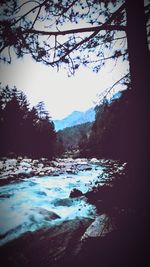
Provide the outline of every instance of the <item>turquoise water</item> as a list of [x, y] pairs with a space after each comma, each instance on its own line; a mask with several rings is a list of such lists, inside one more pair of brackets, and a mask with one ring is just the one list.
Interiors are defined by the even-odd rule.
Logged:
[[[80, 190], [84, 193], [88, 191], [92, 187], [99, 176], [103, 173], [103, 169], [101, 166], [91, 165], [92, 170], [88, 171], [81, 171], [77, 174], [67, 174], [56, 176], [33, 177], [25, 179], [19, 182], [6, 185], [0, 187], [0, 246], [28, 231], [32, 231], [55, 224], [61, 221], [83, 217], [91, 218], [95, 217], [96, 213], [95, 207], [87, 203], [85, 197], [75, 198], [73, 199], [69, 197], [71, 190], [75, 188]], [[52, 220], [49, 216], [50, 212], [55, 213], [60, 217]]]

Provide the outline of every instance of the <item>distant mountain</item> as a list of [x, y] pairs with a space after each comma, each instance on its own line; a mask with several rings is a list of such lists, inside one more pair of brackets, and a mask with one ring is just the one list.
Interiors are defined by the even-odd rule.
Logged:
[[88, 122], [93, 122], [95, 119], [95, 112], [94, 108], [91, 108], [84, 112], [79, 111], [75, 111], [70, 114], [70, 115], [61, 120], [55, 120], [53, 121], [55, 126], [55, 130], [58, 131], [63, 129], [69, 127], [81, 124]]

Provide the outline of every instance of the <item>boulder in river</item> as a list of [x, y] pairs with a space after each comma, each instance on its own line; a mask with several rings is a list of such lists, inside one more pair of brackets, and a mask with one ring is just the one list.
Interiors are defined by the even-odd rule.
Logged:
[[60, 199], [56, 199], [50, 203], [54, 204], [53, 205], [57, 207], [58, 206], [62, 206], [71, 207], [73, 204], [73, 200], [69, 198], [64, 198]]
[[44, 208], [40, 207], [36, 207], [31, 209], [42, 215], [43, 216], [45, 220], [53, 220], [61, 218], [59, 215], [52, 211], [50, 211]]
[[68, 197], [74, 198], [75, 197], [79, 197], [83, 195], [83, 193], [79, 190], [75, 188], [70, 192], [70, 196]]

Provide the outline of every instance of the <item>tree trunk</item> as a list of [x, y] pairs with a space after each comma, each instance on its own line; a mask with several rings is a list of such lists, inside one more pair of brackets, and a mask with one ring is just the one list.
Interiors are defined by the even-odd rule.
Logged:
[[132, 97], [131, 101], [132, 105], [131, 124], [132, 126], [130, 130], [132, 129], [131, 136], [131, 141], [129, 145], [129, 160], [132, 167], [132, 173], [136, 180], [137, 186], [137, 191], [141, 194], [145, 195], [139, 196], [140, 202], [142, 197], [146, 199], [145, 193], [147, 192], [148, 184], [146, 184], [148, 175], [149, 161], [148, 163], [149, 143], [149, 126], [148, 128], [149, 120], [149, 110], [150, 102], [149, 104], [150, 76], [150, 62], [148, 46], [146, 28], [146, 24], [144, 10], [144, 1], [140, 0], [136, 1], [136, 3], [130, 0], [126, 0], [127, 24], [127, 35], [129, 58], [131, 79]]

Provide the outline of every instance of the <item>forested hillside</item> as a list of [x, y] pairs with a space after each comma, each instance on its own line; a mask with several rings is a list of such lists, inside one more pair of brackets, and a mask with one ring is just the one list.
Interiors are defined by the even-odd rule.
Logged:
[[79, 145], [81, 140], [89, 138], [91, 130], [93, 123], [91, 122], [87, 122], [82, 124], [70, 127], [68, 127], [62, 130], [58, 131], [57, 136], [58, 136], [58, 140], [62, 140], [62, 141], [64, 148], [65, 152], [67, 150], [77, 149]]
[[133, 135], [136, 139], [136, 133], [133, 125], [131, 121], [132, 108], [133, 104], [131, 100], [131, 90], [129, 89], [122, 93], [122, 97], [115, 99], [110, 103], [106, 100], [101, 104], [97, 107], [96, 115], [96, 119], [92, 126], [91, 133], [88, 139], [83, 138], [80, 147], [81, 152], [82, 156], [95, 156], [101, 158], [107, 158], [120, 159], [127, 160], [130, 156], [130, 149], [133, 142]]

